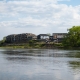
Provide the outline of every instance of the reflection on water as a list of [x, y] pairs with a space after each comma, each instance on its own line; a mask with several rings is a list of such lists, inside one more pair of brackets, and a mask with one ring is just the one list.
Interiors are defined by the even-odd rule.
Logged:
[[[69, 63], [72, 68], [74, 69], [80, 69], [80, 62], [78, 61], [70, 61]], [[79, 71], [80, 71], [80, 70], [79, 70]]]
[[80, 80], [80, 51], [78, 50], [66, 50], [50, 49], [9, 49], [11, 50], [7, 49], [0, 49], [0, 80], [50, 80], [48, 79], [55, 80]]

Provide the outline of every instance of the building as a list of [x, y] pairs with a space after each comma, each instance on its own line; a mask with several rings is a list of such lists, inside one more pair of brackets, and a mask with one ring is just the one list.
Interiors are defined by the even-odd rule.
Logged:
[[12, 43], [15, 42], [15, 38], [16, 34], [11, 34], [13, 35], [9, 35], [4, 38], [6, 38], [6, 42]]
[[44, 40], [49, 39], [49, 35], [47, 34], [39, 34], [37, 37], [37, 39]]
[[35, 34], [29, 33], [23, 33], [21, 34], [14, 34], [6, 36], [6, 42], [12, 43], [17, 42], [17, 43], [20, 42], [25, 42], [30, 40], [34, 40], [38, 38], [37, 37]]
[[30, 40], [36, 40], [37, 38], [37, 36], [36, 35], [31, 33], [27, 33], [27, 39]]
[[54, 33], [52, 35], [55, 43], [56, 42], [62, 42], [63, 38], [68, 34], [66, 33]]
[[6, 42], [11, 43], [18, 43], [23, 42], [21, 43], [26, 42], [30, 40], [46, 41], [50, 41], [59, 42], [57, 43], [61, 42], [62, 42], [62, 41], [65, 35], [66, 37], [67, 33], [53, 33], [52, 36], [50, 36], [47, 34], [39, 34], [37, 37], [35, 34], [29, 33], [23, 33], [21, 34], [14, 34], [6, 36]]

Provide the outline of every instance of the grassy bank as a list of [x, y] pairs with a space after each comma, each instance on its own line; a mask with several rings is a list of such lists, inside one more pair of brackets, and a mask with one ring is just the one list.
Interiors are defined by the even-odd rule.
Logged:
[[0, 48], [26, 48], [27, 49], [36, 48], [40, 49], [38, 48], [43, 49], [48, 49], [46, 48], [51, 49], [58, 48], [62, 49], [66, 49], [75, 50], [73, 49], [78, 50], [80, 49], [80, 47], [70, 47], [72, 46], [63, 47], [65, 46], [61, 43], [57, 43], [51, 42], [47, 43], [43, 41], [37, 41], [31, 40], [31, 41], [23, 43], [7, 43], [3, 42], [0, 44]]
[[38, 42], [34, 43], [23, 43], [19, 44], [21, 43], [13, 44], [5, 44], [0, 46], [2, 48], [63, 48], [62, 43], [49, 43], [41, 42]]
[[80, 47], [64, 47], [62, 43], [47, 43], [49, 44], [42, 43], [39, 43], [35, 44], [9, 44], [0, 46], [0, 48], [7, 48], [11, 49], [9, 48], [14, 49], [20, 48], [25, 49], [35, 49], [33, 48], [40, 49], [59, 49], [72, 50], [80, 50]]

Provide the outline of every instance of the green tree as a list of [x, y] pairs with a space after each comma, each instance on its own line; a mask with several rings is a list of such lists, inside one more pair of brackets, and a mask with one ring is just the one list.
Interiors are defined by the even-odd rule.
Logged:
[[30, 46], [34, 46], [34, 42], [35, 44], [34, 40], [30, 40], [29, 43]]
[[0, 46], [2, 46], [4, 44], [4, 40], [1, 40], [0, 42]]
[[47, 35], [51, 36], [50, 32], [49, 34], [48, 32]]
[[68, 33], [64, 39], [63, 41], [63, 45], [69, 47], [67, 46], [76, 47], [80, 47], [80, 26], [73, 26], [72, 28], [68, 29]]
[[3, 40], [0, 40], [0, 46], [1, 46], [6, 42], [6, 38], [4, 36]]

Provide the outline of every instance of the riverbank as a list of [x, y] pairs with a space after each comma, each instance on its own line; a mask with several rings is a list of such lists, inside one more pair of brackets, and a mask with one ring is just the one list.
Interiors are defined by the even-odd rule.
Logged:
[[30, 48], [28, 49], [33, 48], [39, 48], [43, 49], [52, 48], [50, 49], [57, 48], [63, 48], [62, 43], [34, 43], [36, 44], [30, 43], [20, 43], [22, 44], [18, 43], [16, 44], [5, 44], [0, 46], [0, 48]]
[[69, 47], [64, 47], [62, 43], [55, 43], [51, 42], [51, 43], [40, 42], [36, 42], [36, 43], [31, 42], [29, 43], [10, 43], [12, 44], [8, 43], [4, 43], [3, 45], [0, 45], [0, 48], [12, 48], [12, 49], [16, 48], [14, 49], [18, 48], [22, 48], [25, 49], [23, 48], [28, 49], [35, 49], [33, 48], [38, 49], [59, 49], [72, 50], [80, 50], [80, 47], [73, 47], [67, 46]]

